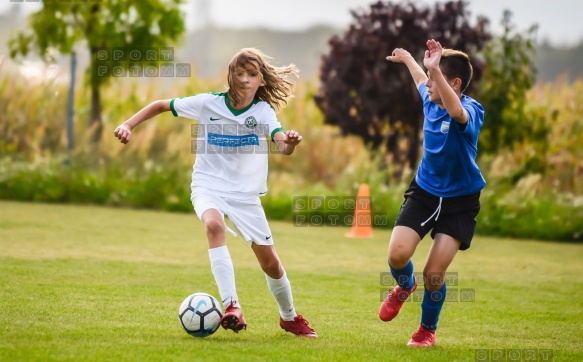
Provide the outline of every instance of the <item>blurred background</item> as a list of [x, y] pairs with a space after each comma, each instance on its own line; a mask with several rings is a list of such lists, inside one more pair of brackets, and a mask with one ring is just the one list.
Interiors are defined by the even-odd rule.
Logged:
[[[480, 139], [479, 164], [488, 184], [483, 193], [477, 232], [488, 235], [567, 241], [583, 241], [583, 26], [579, 18], [583, 8], [579, 0], [403, 1], [384, 2], [356, 0], [274, 2], [219, 0], [149, 0], [140, 2], [105, 0], [51, 4], [39, 2], [12, 1], [0, 3], [0, 198], [27, 201], [85, 203], [191, 212], [189, 182], [193, 155], [190, 123], [165, 114], [136, 129], [134, 141], [124, 147], [111, 135], [117, 125], [154, 100], [225, 89], [226, 66], [235, 52], [244, 47], [256, 47], [273, 57], [276, 65], [295, 63], [301, 70], [294, 99], [279, 115], [285, 127], [301, 130], [306, 140], [289, 161], [280, 155], [270, 155], [269, 195], [262, 200], [270, 218], [291, 220], [294, 216], [292, 197], [355, 195], [361, 182], [370, 184], [374, 214], [381, 216], [376, 227], [392, 227], [404, 190], [414, 174], [420, 156], [422, 115], [419, 100], [405, 67], [390, 65], [383, 59], [396, 47], [404, 47], [421, 61], [425, 40], [433, 36], [447, 46], [470, 53], [476, 72], [469, 94], [481, 101], [486, 110], [486, 122]], [[172, 66], [189, 65], [187, 74], [175, 69], [171, 76], [139, 74], [133, 77], [128, 70], [132, 65], [161, 67], [160, 61], [122, 59], [122, 65], [100, 58], [100, 50], [111, 57], [114, 49], [141, 50], [148, 48], [173, 50]], [[125, 66], [121, 75], [99, 73], [100, 66]], [[324, 209], [309, 210], [324, 214], [332, 211]]]
[[[327, 42], [330, 37], [347, 29], [352, 20], [351, 12], [369, 8], [375, 1], [365, 0], [312, 1], [299, 0], [292, 5], [281, 2], [267, 3], [262, 0], [248, 0], [244, 6], [234, 0], [189, 0], [180, 5], [185, 24], [185, 35], [176, 45], [180, 60], [194, 63], [197, 68], [197, 76], [210, 77], [223, 75], [224, 65], [237, 50], [244, 46], [259, 47], [284, 63], [292, 62], [301, 67], [303, 78], [317, 75], [321, 55], [327, 51]], [[534, 25], [538, 25], [536, 39], [539, 50], [534, 59], [538, 69], [537, 80], [543, 82], [551, 82], [560, 74], [566, 72], [576, 76], [581, 72], [580, 59], [583, 36], [583, 27], [578, 15], [583, 9], [583, 4], [576, 0], [560, 0], [556, 1], [540, 0], [495, 0], [489, 1], [469, 0], [466, 7], [473, 19], [483, 15], [489, 19], [492, 33], [500, 35], [504, 31], [500, 23], [505, 9], [513, 13], [513, 24], [519, 29], [525, 30]], [[11, 34], [26, 27], [26, 16], [42, 8], [42, 2], [6, 1], [0, 4], [0, 54], [8, 54], [7, 42]], [[32, 67], [35, 62], [26, 62], [26, 74], [37, 74], [41, 71]], [[419, 3], [431, 5], [447, 1], [427, 0]], [[87, 62], [88, 55], [80, 51], [83, 61]]]

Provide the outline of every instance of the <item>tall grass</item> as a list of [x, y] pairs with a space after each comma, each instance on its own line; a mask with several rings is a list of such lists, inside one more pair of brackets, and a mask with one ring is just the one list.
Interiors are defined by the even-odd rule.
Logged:
[[545, 155], [545, 184], [553, 190], [559, 192], [571, 192], [578, 195], [583, 195], [583, 80], [579, 80], [569, 85], [564, 78], [559, 78], [556, 83], [535, 88], [530, 94], [531, 103], [537, 105], [543, 110], [545, 119], [552, 123], [548, 137], [549, 149]]
[[[189, 192], [191, 168], [196, 156], [191, 150], [191, 120], [173, 117], [169, 112], [136, 127], [129, 145], [122, 145], [113, 135], [114, 128], [150, 102], [203, 92], [224, 90], [224, 81], [178, 78], [169, 83], [159, 80], [149, 81], [124, 78], [114, 80], [103, 91], [103, 136], [97, 150], [88, 140], [89, 93], [85, 87], [77, 87], [76, 102], [75, 147], [71, 156], [66, 153], [66, 86], [52, 79], [43, 79], [33, 82], [18, 75], [0, 72], [0, 198], [54, 202], [92, 203], [182, 211], [191, 211]], [[488, 183], [483, 195], [478, 231], [487, 234], [547, 239], [583, 240], [583, 135], [583, 81], [568, 84], [559, 80], [555, 84], [535, 87], [528, 95], [529, 108], [527, 113], [547, 121], [549, 132], [541, 143], [534, 139], [495, 155], [481, 155], [480, 165]], [[385, 226], [391, 227], [402, 199], [402, 194], [415, 170], [407, 170], [396, 179], [384, 154], [366, 146], [360, 138], [342, 135], [338, 128], [327, 125], [312, 99], [317, 86], [314, 80], [302, 80], [297, 85], [295, 96], [278, 116], [286, 129], [297, 129], [305, 138], [292, 157], [270, 154], [269, 194], [262, 200], [270, 218], [289, 219], [293, 216], [293, 196], [355, 196], [361, 182], [370, 184], [373, 212], [387, 215]]]

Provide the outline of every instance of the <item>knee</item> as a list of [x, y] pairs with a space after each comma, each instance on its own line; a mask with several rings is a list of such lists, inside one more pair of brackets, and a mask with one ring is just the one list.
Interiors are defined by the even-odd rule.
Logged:
[[411, 257], [405, 248], [399, 247], [390, 248], [388, 258], [389, 263], [393, 268], [397, 269], [401, 269], [405, 267], [410, 261]]
[[215, 236], [213, 237], [219, 236], [225, 233], [225, 226], [222, 220], [217, 220], [213, 219], [206, 222], [205, 225], [207, 236], [211, 237]]
[[280, 261], [276, 258], [265, 261], [261, 264], [262, 269], [266, 275], [267, 274], [270, 277], [274, 279], [279, 279], [282, 275], [283, 274], [281, 265]]
[[445, 273], [441, 271], [436, 271], [432, 270], [424, 269], [423, 274], [425, 283], [424, 284], [426, 289], [433, 291], [435, 290], [439, 290], [442, 286], [444, 283], [444, 277]]

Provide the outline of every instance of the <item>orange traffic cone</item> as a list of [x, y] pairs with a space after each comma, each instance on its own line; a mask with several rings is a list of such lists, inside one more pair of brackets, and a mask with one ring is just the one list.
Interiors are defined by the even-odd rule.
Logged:
[[371, 201], [368, 184], [360, 184], [356, 201], [356, 206], [351, 231], [346, 234], [346, 237], [357, 238], [368, 238], [372, 237], [372, 226], [371, 205]]

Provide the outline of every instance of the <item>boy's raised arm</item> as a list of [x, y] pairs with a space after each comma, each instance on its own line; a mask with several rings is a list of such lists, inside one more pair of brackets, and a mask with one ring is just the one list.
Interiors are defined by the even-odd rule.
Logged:
[[414, 81], [416, 88], [419, 88], [420, 84], [421, 84], [427, 81], [427, 76], [419, 64], [415, 60], [408, 51], [401, 48], [396, 48], [392, 53], [392, 55], [386, 57], [387, 60], [398, 63], [402, 63], [406, 65]]
[[120, 125], [115, 129], [114, 134], [122, 143], [126, 144], [130, 141], [131, 137], [131, 131], [139, 124], [162, 113], [170, 110], [170, 106], [171, 98], [166, 100], [159, 100], [149, 104]]
[[452, 79], [450, 85], [444, 76], [439, 66], [443, 49], [440, 43], [432, 39], [427, 42], [428, 50], [425, 52], [424, 65], [428, 70], [431, 77], [440, 93], [441, 101], [450, 116], [460, 124], [465, 124], [468, 120], [468, 115], [461, 103], [460, 99], [460, 95], [451, 87], [455, 85], [459, 89], [461, 81], [459, 78]]

